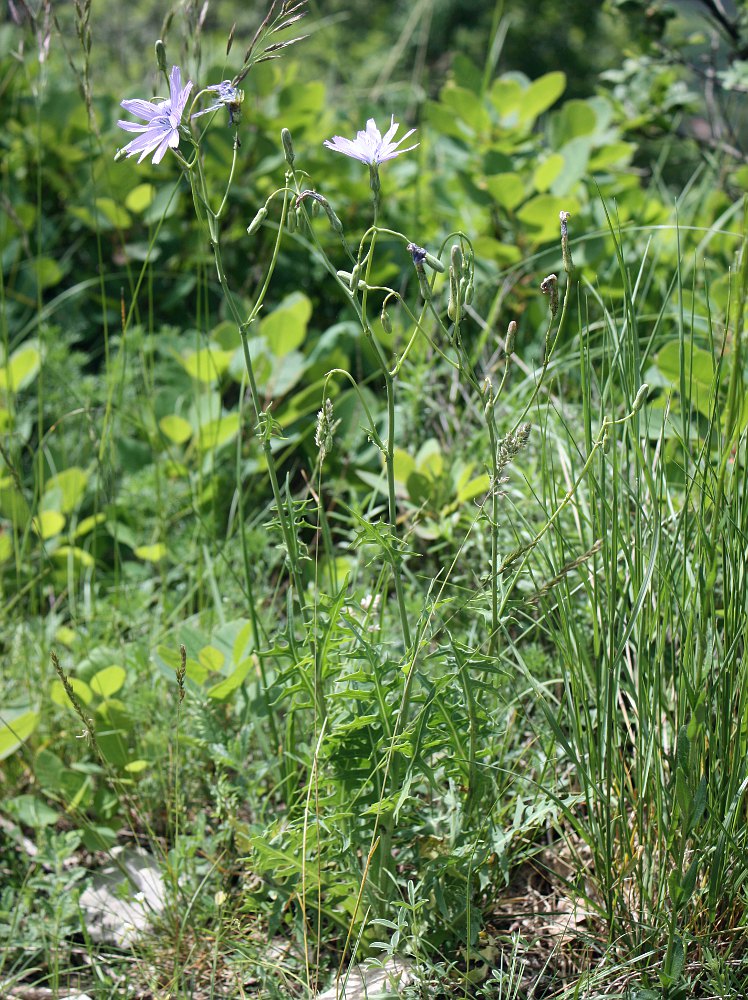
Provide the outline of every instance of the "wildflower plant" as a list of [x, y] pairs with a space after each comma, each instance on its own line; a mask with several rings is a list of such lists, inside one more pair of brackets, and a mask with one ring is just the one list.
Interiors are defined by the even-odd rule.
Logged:
[[[491, 541], [488, 626], [480, 655], [495, 656], [502, 625], [502, 575], [536, 546], [543, 533], [501, 561], [499, 528], [505, 471], [528, 444], [532, 428], [525, 418], [540, 389], [566, 317], [573, 273], [568, 265], [563, 309], [553, 302], [542, 368], [531, 399], [508, 433], [500, 434], [495, 414], [510, 372], [516, 325], [510, 322], [497, 387], [479, 376], [462, 332], [471, 319], [476, 267], [474, 246], [466, 233], [454, 230], [435, 248], [422, 247], [419, 235], [381, 224], [380, 165], [416, 150], [421, 141], [402, 146], [416, 131], [410, 127], [398, 140], [394, 114], [384, 135], [372, 117], [353, 140], [336, 135], [323, 145], [369, 167], [374, 217], [358, 241], [347, 235], [339, 214], [325, 193], [310, 185], [310, 175], [300, 167], [290, 131], [282, 129], [281, 144], [286, 164], [284, 184], [272, 192], [246, 228], [249, 238], [271, 222], [275, 228], [274, 244], [256, 300], [243, 315], [222, 261], [222, 227], [239, 163], [241, 82], [256, 63], [275, 56], [288, 42], [270, 43], [271, 34], [295, 23], [303, 13], [303, 3], [275, 3], [246, 53], [242, 68], [233, 78], [199, 88], [188, 108], [193, 86], [175, 65], [169, 75], [170, 97], [154, 101], [128, 100], [122, 105], [146, 124], [118, 123], [127, 131], [140, 133], [122, 151], [124, 155], [152, 156], [157, 165], [171, 149], [190, 185], [196, 215], [209, 241], [225, 306], [240, 335], [250, 404], [273, 496], [275, 524], [280, 531], [289, 581], [285, 635], [313, 723], [314, 752], [303, 810], [303, 839], [300, 905], [307, 933], [307, 850], [312, 804], [325, 760], [335, 761], [335, 742], [345, 744], [347, 728], [335, 722], [347, 692], [357, 701], [347, 674], [329, 666], [332, 629], [346, 628], [356, 657], [368, 657], [378, 702], [370, 718], [371, 776], [349, 794], [368, 802], [368, 847], [361, 846], [360, 880], [341, 955], [341, 967], [354, 950], [368, 912], [381, 919], [399, 890], [395, 862], [398, 813], [407, 797], [419, 740], [423, 739], [419, 685], [424, 682], [426, 649], [440, 638], [438, 608], [451, 572], [447, 571], [427, 603], [415, 616], [407, 601], [404, 582], [408, 568], [408, 541], [400, 525], [396, 486], [397, 386], [417, 342], [422, 339], [455, 375], [485, 419], [490, 447], [484, 458], [490, 485], [469, 526], [488, 524]], [[361, 543], [371, 545], [381, 558], [376, 588], [369, 588], [365, 628], [346, 608], [346, 583], [333, 598], [321, 595], [318, 575], [309, 580], [304, 532], [309, 528], [310, 500], [293, 500], [288, 485], [283, 491], [272, 441], [284, 431], [269, 411], [262, 409], [249, 333], [261, 313], [284, 239], [291, 237], [309, 247], [355, 318], [377, 366], [387, 399], [384, 426], [372, 415], [364, 394], [350, 371], [335, 368], [326, 375], [314, 439], [317, 451], [317, 531], [326, 534], [322, 474], [339, 425], [332, 408], [333, 386], [341, 379], [352, 387], [365, 415], [366, 433], [381, 454], [386, 478], [386, 507], [380, 523], [358, 516]], [[271, 695], [272, 680], [267, 667], [279, 653], [258, 648], [263, 631], [255, 602], [252, 566], [244, 553], [249, 611], [273, 748], [293, 743], [293, 719]], [[225, 188], [218, 198], [209, 190], [204, 165], [204, 136], [226, 109], [235, 134], [232, 159]], [[474, 731], [463, 764], [465, 816], [478, 818], [482, 799]], [[375, 283], [377, 249], [384, 241], [397, 247], [408, 282], [392, 287]], [[387, 331], [393, 309], [399, 311], [410, 332], [390, 351], [375, 333], [373, 314]], [[336, 238], [334, 255], [324, 245], [312, 215], [322, 209]], [[293, 761], [287, 755], [277, 762], [278, 787], [294, 787]], [[565, 264], [569, 262], [567, 212], [561, 217]], [[472, 727], [477, 712], [469, 690], [463, 689]], [[322, 868], [317, 871], [318, 906], [322, 908]], [[571, 493], [548, 521], [546, 531], [568, 503]], [[460, 654], [450, 651], [458, 670], [462, 669]], [[156, 48], [164, 72], [164, 50]]]

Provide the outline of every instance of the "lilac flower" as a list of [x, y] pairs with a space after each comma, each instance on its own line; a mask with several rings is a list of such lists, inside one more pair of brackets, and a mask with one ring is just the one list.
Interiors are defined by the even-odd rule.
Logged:
[[127, 131], [141, 133], [138, 137], [126, 145], [122, 151], [129, 157], [140, 153], [139, 163], [153, 151], [153, 164], [159, 163], [169, 147], [174, 149], [178, 148], [180, 138], [179, 129], [187, 101], [193, 85], [190, 81], [182, 88], [180, 68], [173, 65], [170, 76], [170, 98], [158, 101], [149, 101], [138, 99], [121, 101], [122, 107], [137, 117], [146, 121], [145, 125], [123, 120], [118, 121], [118, 126]]
[[400, 125], [394, 122], [394, 114], [391, 119], [391, 125], [383, 137], [373, 119], [368, 119], [365, 131], [359, 131], [355, 139], [350, 140], [340, 136], [334, 136], [332, 140], [325, 140], [324, 145], [329, 148], [375, 167], [380, 163], [394, 158], [400, 154], [416, 148], [418, 143], [405, 149], [396, 148], [416, 130], [412, 128], [396, 142], [392, 141]]
[[229, 125], [238, 124], [240, 113], [240, 107], [244, 96], [243, 92], [237, 89], [230, 80], [225, 80], [218, 84], [205, 87], [204, 91], [217, 94], [217, 98], [210, 106], [192, 115], [192, 119], [219, 110], [223, 107], [227, 107], [229, 114]]

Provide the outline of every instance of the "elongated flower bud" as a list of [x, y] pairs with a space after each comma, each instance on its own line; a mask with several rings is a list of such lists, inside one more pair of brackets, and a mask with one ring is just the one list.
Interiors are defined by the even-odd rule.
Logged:
[[515, 342], [517, 327], [516, 321], [512, 320], [508, 325], [505, 341], [505, 351], [506, 355], [511, 355], [514, 351]]
[[285, 127], [281, 131], [281, 136], [285, 159], [289, 166], [293, 166], [295, 155], [293, 147], [291, 132]]
[[563, 267], [567, 274], [572, 274], [574, 267], [568, 243], [568, 221], [570, 217], [570, 213], [562, 210], [559, 215], [560, 220], [561, 242]]
[[430, 285], [424, 269], [421, 266], [420, 268], [416, 268], [421, 296], [425, 302], [431, 301], [432, 297], [432, 294]]
[[549, 296], [549, 306], [552, 318], [555, 318], [558, 308], [559, 303], [558, 292], [558, 280], [556, 274], [551, 274], [544, 279], [540, 285], [541, 292]]
[[289, 234], [293, 234], [296, 230], [297, 226], [297, 216], [295, 211], [293, 208], [289, 208], [286, 217], [286, 227]]
[[640, 387], [632, 405], [632, 412], [635, 413], [639, 411], [644, 404], [649, 390], [649, 385], [645, 383]]
[[155, 44], [155, 54], [158, 67], [161, 72], [166, 72], [167, 67], [165, 43], [162, 39], [158, 39]]
[[265, 218], [267, 217], [268, 213], [267, 207], [263, 206], [258, 211], [248, 227], [247, 230], [248, 235], [253, 235], [260, 227]]

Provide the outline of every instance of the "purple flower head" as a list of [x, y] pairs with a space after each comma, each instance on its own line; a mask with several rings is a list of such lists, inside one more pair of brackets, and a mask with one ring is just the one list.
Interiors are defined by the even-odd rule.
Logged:
[[141, 133], [138, 137], [126, 145], [122, 151], [129, 157], [140, 153], [138, 163], [153, 152], [153, 164], [159, 163], [169, 147], [176, 149], [179, 144], [179, 129], [187, 101], [193, 85], [190, 81], [182, 88], [180, 68], [173, 65], [170, 76], [170, 98], [158, 101], [149, 101], [138, 99], [121, 101], [123, 108], [137, 117], [145, 121], [145, 125], [123, 120], [118, 121], [117, 125], [126, 131]]
[[340, 136], [334, 136], [332, 140], [325, 140], [324, 145], [333, 150], [373, 166], [394, 158], [400, 154], [416, 148], [418, 143], [405, 149], [397, 149], [402, 142], [414, 133], [416, 129], [411, 129], [395, 142], [392, 141], [400, 125], [394, 122], [394, 114], [391, 119], [391, 125], [383, 137], [373, 119], [368, 119], [365, 131], [359, 131], [355, 139], [350, 140]]
[[224, 107], [228, 108], [229, 116], [229, 125], [238, 124], [240, 115], [241, 103], [245, 94], [236, 88], [229, 79], [215, 85], [207, 86], [204, 90], [217, 95], [217, 99], [208, 107], [190, 116], [194, 118], [219, 110]]
[[408, 243], [406, 248], [412, 255], [414, 265], [422, 267], [423, 263], [426, 259], [427, 255], [427, 251], [423, 248], [413, 243]]

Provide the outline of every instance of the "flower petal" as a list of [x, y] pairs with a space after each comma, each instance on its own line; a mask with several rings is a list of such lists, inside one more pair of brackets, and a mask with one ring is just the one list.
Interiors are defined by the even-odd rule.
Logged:
[[148, 121], [158, 114], [162, 113], [161, 102], [158, 103], [139, 99], [133, 99], [131, 100], [122, 100], [121, 105], [124, 109], [133, 114]]

